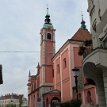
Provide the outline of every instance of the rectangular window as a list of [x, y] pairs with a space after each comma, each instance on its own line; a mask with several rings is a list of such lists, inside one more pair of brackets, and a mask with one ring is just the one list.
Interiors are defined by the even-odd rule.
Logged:
[[61, 65], [57, 64], [57, 73], [60, 73], [60, 66]]
[[51, 40], [51, 34], [49, 33], [47, 33], [47, 39], [50, 40]]
[[54, 76], [54, 69], [52, 70], [53, 72], [53, 78]]
[[66, 68], [67, 64], [66, 59], [65, 57], [63, 60], [63, 68]]

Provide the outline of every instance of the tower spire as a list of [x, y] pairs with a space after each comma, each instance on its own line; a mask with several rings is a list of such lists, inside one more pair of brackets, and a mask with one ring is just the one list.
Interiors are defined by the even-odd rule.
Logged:
[[81, 26], [82, 29], [87, 30], [84, 19], [83, 18], [83, 14], [80, 16], [82, 17]]
[[45, 23], [48, 24], [50, 23], [50, 16], [48, 12], [49, 12], [49, 9], [47, 4], [47, 13], [45, 17]]
[[49, 13], [48, 3], [47, 5], [47, 12], [45, 18], [45, 22], [43, 28], [52, 28], [53, 30], [53, 25], [52, 25]]
[[83, 12], [81, 16], [82, 18], [82, 22], [83, 20]]

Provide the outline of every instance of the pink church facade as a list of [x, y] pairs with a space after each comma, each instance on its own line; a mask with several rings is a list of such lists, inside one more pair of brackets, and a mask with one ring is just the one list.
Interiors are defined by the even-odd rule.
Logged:
[[[78, 72], [83, 72], [82, 69], [82, 65], [83, 57], [78, 54], [79, 52], [80, 47], [83, 41], [92, 39], [91, 38], [91, 36], [87, 30], [84, 30], [80, 28], [71, 39], [68, 39], [65, 43], [59, 50], [55, 55], [53, 58], [53, 62], [54, 76], [54, 88], [60, 90], [61, 92], [61, 100], [62, 102], [66, 101], [70, 101], [68, 100], [76, 98], [75, 85], [74, 72], [71, 70], [76, 67], [80, 68], [80, 71]], [[78, 96], [82, 102], [82, 103], [86, 104], [91, 103], [96, 104], [96, 91], [95, 84], [91, 84], [87, 82], [87, 78], [83, 75], [79, 74], [80, 77], [78, 77], [78, 82], [80, 86], [78, 88]], [[92, 102], [87, 101], [88, 97], [87, 93], [90, 93], [94, 96], [90, 99], [92, 99]]]
[[75, 67], [78, 67], [80, 72], [78, 78], [78, 96], [80, 100], [81, 100], [83, 104], [96, 104], [97, 102], [96, 88], [95, 85], [92, 80], [90, 80], [86, 77], [85, 77], [83, 73], [82, 66], [83, 57], [78, 54], [80, 49], [80, 47], [83, 43], [83, 42], [87, 40], [91, 40], [91, 35], [88, 31], [85, 26], [85, 22], [82, 20], [81, 24], [81, 28], [73, 35], [71, 39], [68, 39], [60, 49], [55, 53], [55, 30], [52, 25], [49, 18], [50, 16], [48, 13], [45, 18], [46, 18], [45, 21], [43, 28], [42, 28], [40, 33], [41, 37], [41, 42], [40, 47], [41, 51], [40, 56], [40, 64], [38, 63], [37, 69], [37, 73], [38, 74], [34, 75], [29, 74], [28, 87], [28, 107], [55, 107], [55, 103], [63, 102], [71, 100], [76, 98], [75, 85], [75, 81], [74, 77], [75, 73], [71, 70]]
[[[54, 75], [54, 88], [60, 90], [61, 90], [61, 99], [62, 101], [66, 101], [73, 98], [73, 91], [72, 87], [74, 86], [74, 77], [73, 77], [74, 75], [72, 71], [72, 70], [74, 67], [75, 66], [80, 67], [82, 64], [82, 58], [78, 55], [76, 54], [78, 54], [78, 50], [79, 48], [77, 44], [76, 43], [75, 45], [75, 41], [69, 40], [64, 44], [65, 46], [60, 49], [53, 59]], [[73, 41], [74, 43], [72, 43]]]

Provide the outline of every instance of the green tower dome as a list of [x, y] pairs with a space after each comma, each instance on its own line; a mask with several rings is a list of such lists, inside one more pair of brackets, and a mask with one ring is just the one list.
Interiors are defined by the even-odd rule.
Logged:
[[85, 23], [85, 21], [83, 19], [83, 14], [82, 16], [81, 27], [83, 30], [87, 30]]
[[50, 15], [48, 13], [48, 7], [47, 9], [47, 15], [45, 17], [45, 22], [43, 26], [43, 28], [48, 29], [48, 28], [53, 29], [53, 26], [51, 22]]

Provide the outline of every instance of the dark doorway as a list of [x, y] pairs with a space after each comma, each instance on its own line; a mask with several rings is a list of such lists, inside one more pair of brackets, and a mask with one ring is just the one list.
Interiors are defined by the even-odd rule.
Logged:
[[53, 97], [51, 101], [51, 107], [57, 107], [55, 106], [60, 107], [60, 99], [56, 97]]

